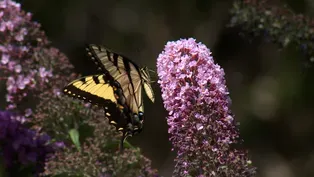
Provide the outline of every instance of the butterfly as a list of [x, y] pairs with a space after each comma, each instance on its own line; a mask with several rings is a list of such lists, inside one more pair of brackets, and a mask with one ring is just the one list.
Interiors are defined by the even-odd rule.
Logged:
[[126, 138], [142, 131], [144, 119], [144, 109], [142, 93], [142, 88], [144, 88], [146, 94], [153, 103], [155, 99], [153, 90], [151, 86], [151, 81], [148, 68], [146, 67], [141, 68], [129, 59], [110, 50], [102, 46], [91, 44], [86, 47], [87, 54], [91, 60], [93, 60], [96, 65], [101, 72], [101, 74], [86, 76], [73, 81], [66, 86], [63, 91], [65, 94], [105, 108], [104, 109], [105, 115], [108, 119], [110, 124], [116, 127], [116, 130], [122, 132], [122, 136], [120, 144], [120, 150], [123, 150], [123, 143]]

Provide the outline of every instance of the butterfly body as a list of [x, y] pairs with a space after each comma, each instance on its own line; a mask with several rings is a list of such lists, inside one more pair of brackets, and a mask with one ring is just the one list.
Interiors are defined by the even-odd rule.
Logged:
[[154, 101], [154, 95], [150, 83], [150, 77], [147, 68], [139, 68], [135, 63], [123, 56], [115, 53], [101, 46], [97, 46], [92, 44], [86, 47], [87, 54], [94, 62], [102, 74], [87, 76], [81, 78], [73, 81], [64, 88], [64, 94], [83, 100], [92, 104], [100, 106], [104, 108], [105, 114], [108, 119], [110, 124], [115, 126], [117, 131], [123, 132], [122, 141], [128, 136], [132, 136], [142, 131], [144, 118], [144, 111], [142, 93], [142, 87], [153, 103]]

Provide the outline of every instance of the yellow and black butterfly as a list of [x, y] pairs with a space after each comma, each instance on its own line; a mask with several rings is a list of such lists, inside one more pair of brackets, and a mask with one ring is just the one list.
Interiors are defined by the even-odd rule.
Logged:
[[102, 74], [87, 76], [81, 78], [73, 81], [64, 88], [64, 93], [70, 96], [104, 107], [106, 117], [109, 119], [109, 123], [115, 126], [117, 130], [122, 132], [123, 134], [120, 146], [121, 150], [122, 150], [125, 138], [141, 132], [144, 119], [144, 111], [142, 93], [142, 87], [143, 87], [149, 99], [154, 103], [154, 94], [150, 84], [151, 82], [149, 73], [147, 67], [140, 68], [133, 62], [127, 58], [111, 51], [102, 46], [91, 44], [86, 47], [87, 54], [95, 63]]

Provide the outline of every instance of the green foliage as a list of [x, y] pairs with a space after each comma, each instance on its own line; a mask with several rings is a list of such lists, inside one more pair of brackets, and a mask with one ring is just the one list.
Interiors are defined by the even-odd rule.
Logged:
[[77, 149], [78, 151], [82, 151], [81, 150], [79, 139], [79, 133], [77, 129], [71, 129], [69, 132], [69, 134], [73, 143]]

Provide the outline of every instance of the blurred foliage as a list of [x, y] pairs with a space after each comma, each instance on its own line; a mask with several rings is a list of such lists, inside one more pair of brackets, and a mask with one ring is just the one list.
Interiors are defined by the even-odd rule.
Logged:
[[286, 8], [275, 8], [272, 6], [265, 3], [268, 1], [262, 1], [256, 2], [253, 0], [248, 0], [243, 2], [241, 1], [237, 1], [233, 4], [233, 8], [230, 10], [232, 17], [229, 27], [233, 27], [238, 25], [242, 27], [244, 31], [249, 33], [251, 35], [256, 36], [261, 35], [265, 38], [271, 41], [279, 44], [281, 48], [287, 46], [292, 43], [301, 49], [301, 50], [310, 61], [314, 63], [314, 46], [313, 42], [314, 38], [314, 21], [311, 19], [302, 15], [297, 15], [292, 12]]

